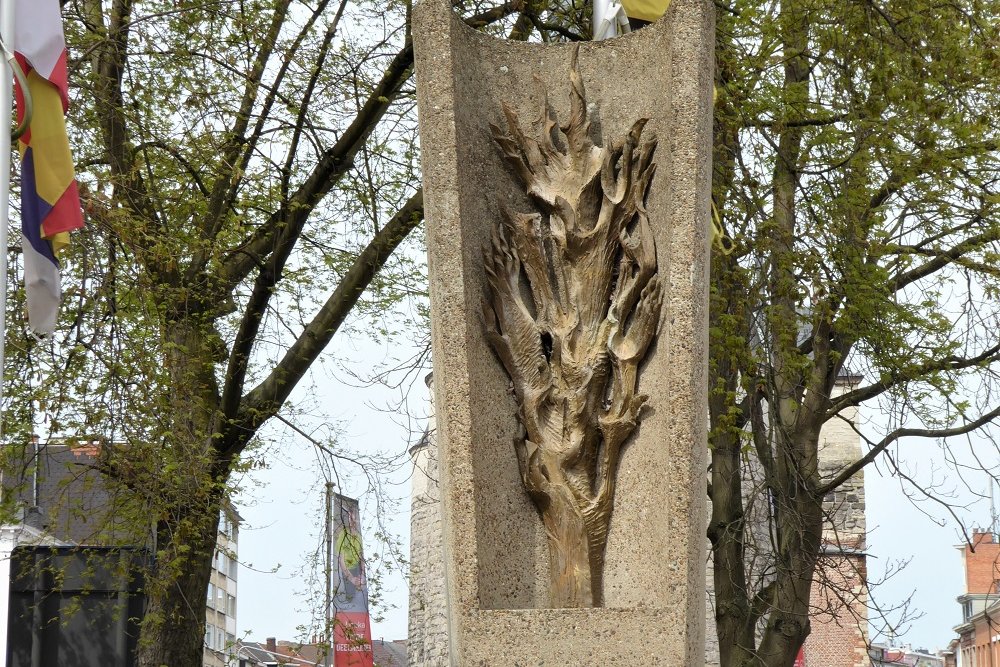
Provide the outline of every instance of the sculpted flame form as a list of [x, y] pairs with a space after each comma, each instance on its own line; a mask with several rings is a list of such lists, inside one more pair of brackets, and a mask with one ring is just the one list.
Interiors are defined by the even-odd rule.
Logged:
[[551, 564], [550, 599], [552, 607], [601, 607], [604, 555], [622, 444], [633, 432], [647, 396], [636, 393], [638, 367], [657, 331], [662, 301], [654, 241], [645, 208], [646, 195], [655, 170], [652, 160], [657, 140], [640, 138], [647, 119], [637, 121], [625, 139], [608, 147], [593, 144], [584, 90], [574, 57], [571, 79], [571, 113], [568, 123], [559, 126], [546, 98], [532, 138], [522, 132], [517, 116], [505, 106], [506, 130], [491, 124], [493, 136], [538, 212], [505, 214], [483, 256], [489, 291], [484, 307], [487, 337], [512, 381], [525, 434], [515, 444], [522, 480], [542, 517], [548, 539]]

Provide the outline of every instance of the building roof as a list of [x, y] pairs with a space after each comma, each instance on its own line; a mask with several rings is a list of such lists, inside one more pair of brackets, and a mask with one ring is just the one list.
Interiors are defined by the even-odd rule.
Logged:
[[373, 640], [373, 645], [374, 663], [376, 667], [406, 667], [407, 663], [407, 651], [406, 640], [396, 640], [388, 642], [381, 639]]
[[302, 644], [284, 641], [277, 642], [277, 652], [288, 662], [282, 663], [296, 667], [319, 667], [324, 664], [323, 660], [328, 649], [323, 645], [314, 643], [306, 644]]
[[278, 665], [278, 660], [276, 654], [270, 652], [265, 649], [262, 644], [255, 642], [249, 642], [237, 641], [236, 654], [238, 658], [246, 659], [248, 663], [254, 667], [260, 667], [270, 665]]
[[914, 649], [908, 645], [903, 647], [894, 647], [877, 644], [872, 644], [868, 651], [873, 665], [900, 666], [920, 665], [930, 667], [943, 665], [943, 658], [939, 655], [931, 654], [927, 649], [921, 648]]
[[99, 471], [101, 442], [53, 442], [47, 443], [32, 442], [12, 452], [11, 466], [2, 479], [4, 493], [23, 509], [23, 523], [43, 531], [61, 543], [97, 546], [145, 545], [150, 538], [148, 518], [136, 506], [136, 496], [127, 493], [117, 494], [110, 491], [103, 476]]
[[[299, 643], [282, 640], [275, 642], [274, 651], [268, 650], [267, 645], [259, 642], [239, 642], [237, 652], [239, 657], [255, 661], [248, 663], [254, 667], [272, 665], [278, 665], [292, 667], [322, 667], [325, 645], [318, 643]], [[373, 641], [373, 654], [375, 667], [407, 667], [406, 651], [406, 640], [387, 641], [380, 639]]]

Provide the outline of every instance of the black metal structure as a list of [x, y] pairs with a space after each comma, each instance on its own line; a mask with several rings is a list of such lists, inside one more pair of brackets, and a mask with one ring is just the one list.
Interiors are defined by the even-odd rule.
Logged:
[[12, 553], [9, 618], [6, 667], [133, 667], [145, 599], [142, 589], [142, 573], [149, 557], [147, 551], [137, 548], [18, 546]]

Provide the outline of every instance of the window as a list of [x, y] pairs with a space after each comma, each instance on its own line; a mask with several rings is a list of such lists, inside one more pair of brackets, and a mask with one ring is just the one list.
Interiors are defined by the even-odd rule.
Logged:
[[226, 633], [225, 638], [226, 645], [225, 648], [230, 649], [235, 647], [235, 636], [230, 633]]
[[214, 607], [215, 609], [224, 613], [226, 612], [226, 592], [222, 588], [216, 587], [216, 602]]
[[236, 617], [236, 600], [235, 596], [227, 594], [227, 600], [228, 604], [227, 609], [227, 614], [232, 617]]
[[230, 558], [228, 561], [228, 576], [235, 581], [237, 577], [238, 562], [234, 559]]
[[225, 511], [220, 511], [219, 528], [219, 532], [224, 535], [230, 540], [235, 542], [237, 540], [238, 526], [237, 522], [230, 518]]
[[210, 608], [214, 608], [215, 592], [215, 586], [209, 582], [207, 592], [207, 604]]
[[211, 650], [221, 650], [224, 648], [225, 640], [225, 634], [223, 630], [211, 624], [206, 624], [206, 647]]

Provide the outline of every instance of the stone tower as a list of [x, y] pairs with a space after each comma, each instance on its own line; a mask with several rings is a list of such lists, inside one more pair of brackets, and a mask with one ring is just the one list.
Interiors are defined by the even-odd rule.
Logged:
[[[414, 466], [411, 483], [410, 585], [407, 652], [409, 667], [445, 667], [449, 664], [448, 650], [447, 609], [442, 538], [440, 491], [438, 481], [438, 456], [435, 435], [435, 422], [432, 414], [422, 438], [409, 450]], [[432, 383], [432, 375], [428, 374], [426, 379], [429, 389]]]
[[[870, 664], [867, 648], [867, 604], [866, 535], [864, 473], [862, 469], [824, 499], [824, 522], [822, 551], [812, 589], [811, 633], [804, 646], [806, 665], [819, 664], [831, 667], [862, 667]], [[861, 439], [855, 428], [857, 424], [857, 408], [851, 408], [825, 424], [820, 436], [819, 455], [820, 475], [830, 477], [861, 457]], [[861, 377], [848, 373], [841, 374], [834, 391], [837, 395], [855, 388]]]

